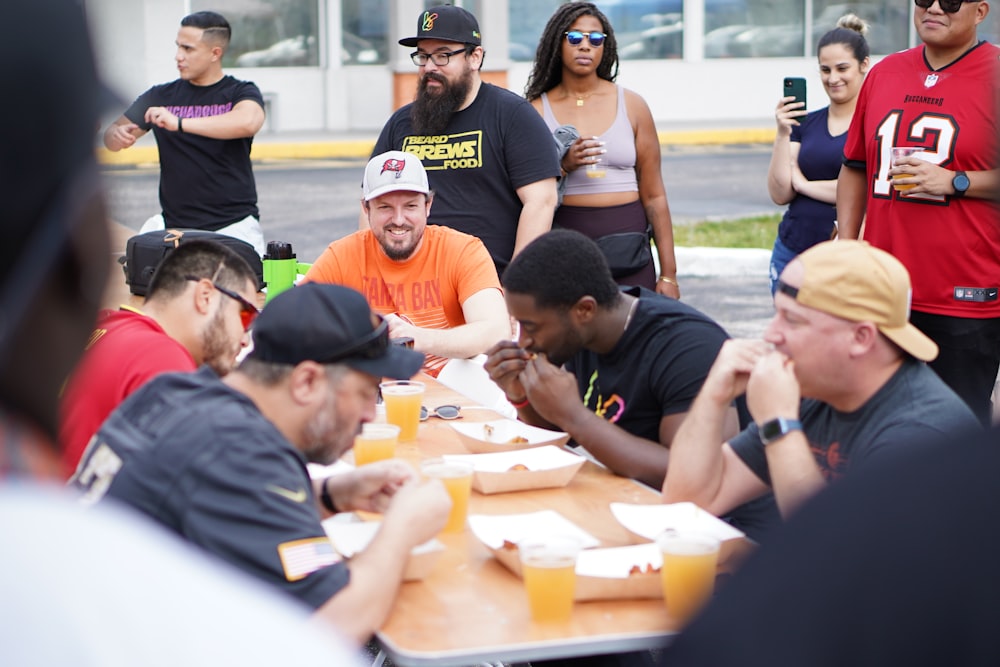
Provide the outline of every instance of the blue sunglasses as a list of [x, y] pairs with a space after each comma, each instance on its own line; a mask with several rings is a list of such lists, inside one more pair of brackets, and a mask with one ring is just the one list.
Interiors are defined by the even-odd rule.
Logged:
[[602, 45], [607, 36], [606, 34], [597, 31], [588, 33], [586, 33], [579, 31], [569, 31], [565, 33], [568, 43], [575, 46], [581, 43], [586, 36], [591, 46], [598, 47]]

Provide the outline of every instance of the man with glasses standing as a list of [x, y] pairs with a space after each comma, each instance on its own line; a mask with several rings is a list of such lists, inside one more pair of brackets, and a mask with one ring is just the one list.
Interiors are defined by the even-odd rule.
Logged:
[[[349, 449], [363, 422], [373, 421], [378, 385], [382, 377], [407, 380], [420, 369], [424, 355], [389, 342], [387, 322], [371, 312], [362, 294], [338, 285], [304, 284], [282, 293], [270, 302], [253, 324], [253, 348], [237, 369], [221, 379], [210, 370], [166, 374], [152, 380], [122, 403], [101, 426], [71, 482], [89, 504], [109, 497], [129, 505], [208, 552], [294, 598], [359, 643], [367, 640], [388, 616], [411, 549], [435, 536], [443, 527], [452, 503], [440, 481], [419, 482], [411, 466], [400, 460], [374, 462], [346, 473], [311, 481], [306, 463], [331, 464]], [[383, 513], [381, 526], [369, 545], [346, 564], [334, 551], [320, 520], [336, 512], [356, 510]]]
[[[858, 238], [864, 220], [863, 238], [895, 256], [907, 267], [913, 282], [911, 322], [936, 342], [941, 352], [931, 366], [968, 405], [983, 423], [991, 422], [991, 396], [1000, 366], [1000, 232], [1000, 47], [977, 39], [977, 29], [991, 10], [986, 0], [915, 0], [915, 26], [923, 45], [889, 56], [873, 67], [863, 85], [845, 147], [845, 159], [838, 182], [837, 209], [840, 233], [843, 238]], [[892, 147], [920, 147], [921, 154], [892, 163]]]
[[[398, 149], [418, 155], [425, 167], [437, 199], [429, 223], [447, 226], [480, 238], [487, 247], [499, 272], [522, 247], [550, 228], [557, 201], [556, 180], [560, 173], [554, 141], [541, 118], [522, 97], [481, 80], [484, 55], [478, 23], [474, 16], [460, 7], [438, 6], [425, 10], [417, 20], [417, 36], [399, 40], [400, 45], [417, 48], [410, 56], [420, 70], [415, 101], [396, 111], [385, 125], [371, 156]], [[362, 214], [359, 227], [366, 230], [368, 222]]]
[[220, 244], [208, 241], [192, 241], [180, 245], [166, 256], [157, 267], [141, 310], [124, 305], [116, 311], [103, 311], [90, 338], [84, 357], [67, 384], [60, 405], [60, 438], [62, 445], [63, 474], [68, 477], [74, 472], [88, 442], [109, 414], [127, 397], [155, 376], [165, 372], [192, 371], [204, 363], [221, 377], [231, 371], [241, 350], [248, 342], [246, 331], [256, 315], [257, 279], [251, 267], [234, 251]]

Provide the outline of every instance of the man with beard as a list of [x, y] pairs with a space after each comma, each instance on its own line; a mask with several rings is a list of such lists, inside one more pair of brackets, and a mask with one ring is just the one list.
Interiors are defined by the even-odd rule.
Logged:
[[[281, 294], [264, 309], [253, 328], [254, 348], [238, 368], [221, 380], [210, 370], [159, 376], [130, 397], [103, 424], [70, 483], [82, 491], [85, 504], [110, 497], [130, 505], [212, 554], [295, 597], [348, 636], [364, 642], [388, 615], [411, 549], [436, 535], [444, 527], [451, 500], [439, 481], [418, 482], [410, 466], [399, 460], [379, 462], [311, 483], [305, 462], [332, 463], [350, 448], [362, 422], [373, 420], [379, 380], [384, 376], [406, 380], [419, 370], [424, 355], [389, 342], [387, 322], [371, 312], [361, 294], [338, 285], [304, 284]], [[368, 547], [347, 564], [335, 553], [320, 522], [322, 516], [353, 509], [384, 513], [381, 527]]]
[[497, 340], [510, 337], [511, 330], [496, 271], [481, 240], [446, 227], [427, 225], [433, 197], [423, 165], [412, 153], [392, 151], [373, 157], [366, 167], [363, 184], [362, 210], [371, 227], [331, 243], [306, 274], [306, 280], [345, 285], [364, 293], [372, 309], [386, 316], [391, 338], [412, 338], [415, 349], [428, 355], [423, 369], [435, 377], [450, 358], [466, 359], [481, 354]]
[[193, 241], [181, 245], [166, 256], [157, 267], [141, 310], [122, 305], [119, 310], [101, 312], [83, 358], [67, 385], [61, 403], [60, 437], [63, 445], [62, 457], [64, 477], [68, 477], [74, 472], [88, 442], [107, 416], [128, 396], [158, 374], [173, 371], [192, 371], [204, 363], [221, 376], [233, 369], [238, 354], [248, 341], [246, 330], [257, 314], [256, 301], [257, 279], [248, 263], [228, 247], [209, 241]]
[[[557, 202], [556, 183], [560, 170], [552, 136], [539, 115], [523, 98], [481, 80], [484, 56], [478, 24], [474, 16], [460, 7], [438, 6], [424, 11], [417, 20], [417, 36], [400, 40], [402, 46], [417, 47], [410, 57], [420, 70], [416, 100], [396, 111], [385, 125], [373, 151], [374, 156], [393, 149], [413, 153], [423, 162], [438, 200], [430, 220], [434, 224], [447, 226], [481, 238], [499, 269], [532, 240], [549, 229]], [[364, 230], [368, 223], [362, 215], [359, 228]]]

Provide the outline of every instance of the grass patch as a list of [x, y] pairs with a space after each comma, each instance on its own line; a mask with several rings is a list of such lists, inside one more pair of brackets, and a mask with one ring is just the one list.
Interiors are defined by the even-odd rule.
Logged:
[[782, 214], [772, 214], [734, 220], [700, 222], [687, 225], [675, 225], [673, 229], [675, 246], [692, 247], [762, 248], [767, 249], [772, 248]]

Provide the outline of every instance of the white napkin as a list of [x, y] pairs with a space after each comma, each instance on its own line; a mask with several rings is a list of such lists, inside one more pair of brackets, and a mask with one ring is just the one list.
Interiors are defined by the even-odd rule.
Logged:
[[[374, 537], [380, 526], [380, 522], [356, 522], [348, 523], [333, 521], [326, 519], [322, 524], [327, 534], [337, 551], [346, 558], [350, 558], [355, 554], [364, 550]], [[442, 543], [434, 538], [413, 548], [410, 553], [419, 553], [443, 547]]]
[[644, 573], [649, 565], [658, 570], [662, 565], [662, 557], [659, 547], [654, 543], [643, 544], [621, 547], [593, 549], [583, 551], [579, 554], [576, 569], [577, 575], [607, 578], [628, 578], [631, 569], [637, 565]]
[[631, 532], [654, 541], [663, 531], [669, 528], [677, 530], [693, 530], [711, 535], [722, 541], [741, 537], [745, 534], [689, 501], [675, 504], [641, 505], [622, 503], [611, 503], [610, 508], [616, 519]]
[[469, 529], [490, 549], [498, 549], [502, 547], [505, 540], [515, 543], [532, 536], [565, 535], [574, 536], [580, 539], [585, 549], [600, 545], [599, 540], [583, 530], [554, 510], [544, 510], [539, 512], [507, 515], [469, 515], [468, 520]]
[[559, 447], [550, 445], [540, 447], [507, 452], [461, 455], [446, 455], [442, 458], [451, 461], [463, 461], [473, 464], [475, 471], [480, 472], [507, 472], [513, 465], [520, 464], [525, 466], [532, 471], [548, 470], [566, 467], [579, 463], [580, 457]]
[[307, 463], [307, 469], [312, 479], [319, 479], [354, 470], [354, 466], [346, 461], [340, 459], [329, 465], [323, 465], [315, 463]]

